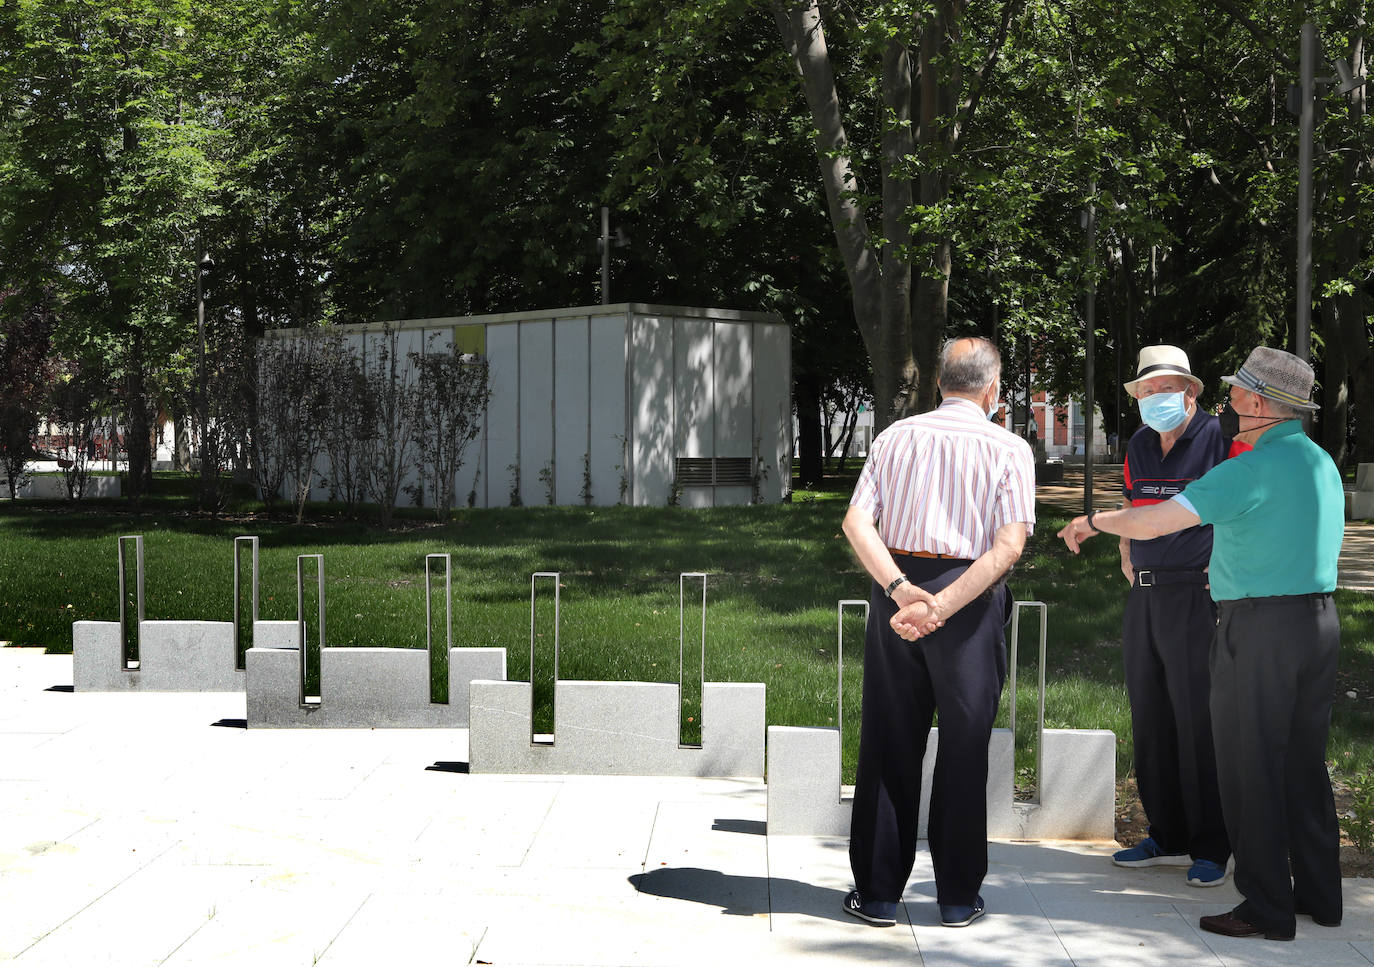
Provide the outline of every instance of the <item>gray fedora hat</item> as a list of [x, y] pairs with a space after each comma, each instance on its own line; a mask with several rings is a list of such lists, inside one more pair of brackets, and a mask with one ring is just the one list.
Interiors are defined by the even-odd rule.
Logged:
[[1300, 410], [1315, 411], [1320, 408], [1311, 402], [1311, 392], [1314, 380], [1314, 371], [1310, 365], [1295, 355], [1282, 350], [1261, 346], [1255, 348], [1235, 375], [1222, 377], [1225, 382]]

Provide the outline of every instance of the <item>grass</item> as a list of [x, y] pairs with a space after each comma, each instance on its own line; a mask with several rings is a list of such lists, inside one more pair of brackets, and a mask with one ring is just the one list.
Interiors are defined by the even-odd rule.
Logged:
[[[324, 554], [329, 645], [424, 647], [424, 555], [448, 552], [453, 562], [453, 626], [456, 645], [506, 647], [509, 678], [529, 680], [531, 572], [561, 573], [560, 678], [677, 682], [679, 655], [679, 573], [707, 571], [706, 679], [766, 683], [769, 724], [835, 726], [837, 710], [836, 601], [867, 597], [869, 584], [839, 530], [852, 474], [782, 505], [711, 509], [539, 507], [467, 510], [443, 526], [415, 514], [388, 532], [336, 517], [295, 524], [262, 516], [212, 519], [187, 513], [189, 497], [171, 482], [137, 515], [119, 500], [73, 510], [60, 503], [0, 503], [0, 639], [70, 652], [72, 620], [118, 618], [115, 538], [125, 533], [145, 536], [147, 618], [229, 620], [232, 613], [232, 539], [244, 533], [260, 536], [260, 617], [294, 620], [296, 554]], [[1072, 557], [1053, 537], [1067, 516], [1044, 512], [1010, 583], [1016, 599], [1044, 601], [1048, 607], [1046, 726], [1109, 729], [1118, 735], [1118, 776], [1131, 768], [1130, 723], [1119, 650], [1121, 613], [1126, 593], [1113, 540], [1089, 541], [1082, 556]], [[1329, 753], [1340, 771], [1352, 775], [1374, 769], [1374, 595], [1338, 591], [1345, 645]], [[844, 620], [844, 775], [852, 782], [861, 704], [863, 613], [853, 608]], [[1023, 620], [1018, 683], [1018, 772], [1033, 764], [1038, 683], [1038, 624]], [[535, 627], [536, 730], [552, 731], [553, 597], [549, 581], [541, 581]], [[694, 742], [699, 726], [700, 583], [688, 581], [685, 597], [683, 738]], [[1004, 691], [999, 727], [1009, 719], [1009, 691]]]

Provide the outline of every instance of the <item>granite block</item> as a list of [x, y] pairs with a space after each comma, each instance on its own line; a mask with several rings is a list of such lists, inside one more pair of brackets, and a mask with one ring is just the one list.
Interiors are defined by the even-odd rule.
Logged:
[[97, 621], [75, 621], [73, 625], [73, 683], [75, 691], [121, 691], [137, 689], [140, 679], [140, 669], [125, 670], [119, 622]]
[[145, 621], [139, 624], [139, 651], [141, 678], [138, 688], [145, 691], [243, 691], [244, 673], [236, 668], [232, 623], [203, 621]]
[[763, 777], [765, 765], [766, 712], [765, 686], [761, 683], [704, 683], [702, 698], [702, 746], [697, 776], [732, 776]]
[[842, 797], [840, 735], [838, 729], [772, 726], [767, 728], [767, 830], [769, 835], [848, 836], [853, 799]]
[[1019, 830], [1011, 839], [1113, 840], [1115, 836], [1115, 734], [1108, 730], [1054, 730], [1043, 731], [1042, 772], [1040, 779], [1040, 805], [1018, 804]]
[[[468, 683], [477, 678], [496, 678], [505, 675], [505, 650], [501, 648], [450, 649], [449, 665], [450, 702], [431, 703], [429, 656], [424, 650], [392, 648], [325, 648], [321, 653], [320, 702], [305, 708], [299, 705], [299, 650], [294, 646], [296, 622], [257, 622], [255, 636], [274, 645], [250, 648], [246, 685], [248, 692], [248, 718], [250, 727], [379, 728], [458, 728], [467, 726], [469, 715]], [[267, 623], [281, 627], [264, 628]]]
[[256, 648], [285, 649], [295, 650], [299, 648], [299, 624], [293, 620], [258, 620], [253, 623], [253, 631], [252, 646]]
[[[469, 748], [469, 769], [472, 774], [518, 774], [530, 772], [532, 726], [531, 685], [527, 682], [476, 680], [470, 683]], [[537, 751], [547, 753], [553, 747], [542, 747]]]
[[1370, 492], [1374, 490], [1374, 463], [1360, 463], [1357, 467], [1355, 486], [1356, 491]]
[[1374, 491], [1355, 490], [1346, 492], [1346, 518], [1352, 520], [1362, 520], [1374, 518]]
[[[764, 686], [706, 683], [703, 688], [703, 747], [681, 747], [679, 740], [679, 690], [676, 684], [629, 682], [589, 682], [566, 680], [555, 684], [555, 731], [552, 745], [531, 743], [530, 684], [476, 681], [471, 685], [470, 764], [471, 772], [562, 775], [757, 776], [762, 772]], [[757, 730], [757, 737], [740, 734], [741, 730]]]
[[[280, 728], [310, 726], [319, 711], [318, 706], [307, 709], [300, 706], [300, 673], [298, 648], [291, 648], [254, 646], [246, 651], [245, 678], [247, 727], [252, 728]], [[255, 641], [262, 640], [259, 636], [263, 622], [258, 622], [255, 631]], [[295, 622], [280, 622], [276, 624], [290, 624], [294, 630]]]
[[506, 680], [506, 649], [501, 647], [450, 648], [448, 704], [452, 726], [468, 728], [470, 712], [470, 686], [473, 681], [481, 680], [502, 681]]
[[555, 743], [560, 770], [565, 774], [606, 775], [673, 775], [675, 755], [679, 748], [679, 687], [674, 684], [635, 682], [602, 682], [562, 680], [555, 683]]
[[[853, 798], [841, 797], [838, 731], [827, 729], [800, 729], [774, 726], [768, 729], [769, 745], [768, 800], [770, 834], [848, 836]], [[989, 768], [986, 797], [990, 838], [1016, 837], [1019, 828], [1014, 803], [1014, 749], [1012, 733], [1006, 729], [994, 729], [989, 742]], [[922, 765], [922, 784], [917, 835], [926, 837], [933, 775], [939, 747], [939, 728], [931, 728]]]

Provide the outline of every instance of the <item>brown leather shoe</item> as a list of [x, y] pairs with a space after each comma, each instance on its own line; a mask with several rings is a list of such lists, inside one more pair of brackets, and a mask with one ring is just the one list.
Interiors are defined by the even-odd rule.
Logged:
[[1224, 914], [1200, 917], [1199, 926], [1204, 930], [1225, 936], [1236, 938], [1243, 938], [1263, 935], [1268, 940], [1290, 941], [1294, 939], [1294, 934], [1282, 935], [1265, 929], [1242, 919], [1232, 912]]

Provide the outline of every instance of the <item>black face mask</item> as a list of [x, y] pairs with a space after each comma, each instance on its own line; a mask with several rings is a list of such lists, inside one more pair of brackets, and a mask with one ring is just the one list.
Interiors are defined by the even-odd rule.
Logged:
[[1221, 431], [1226, 438], [1233, 439], [1239, 432], [1239, 415], [1228, 400], [1218, 416]]
[[[1234, 439], [1240, 431], [1239, 422], [1239, 416], [1228, 399], [1218, 416], [1219, 426], [1225, 438]], [[1282, 419], [1271, 419], [1266, 423], [1248, 428], [1250, 430], [1255, 430], [1270, 425], [1285, 421]]]

